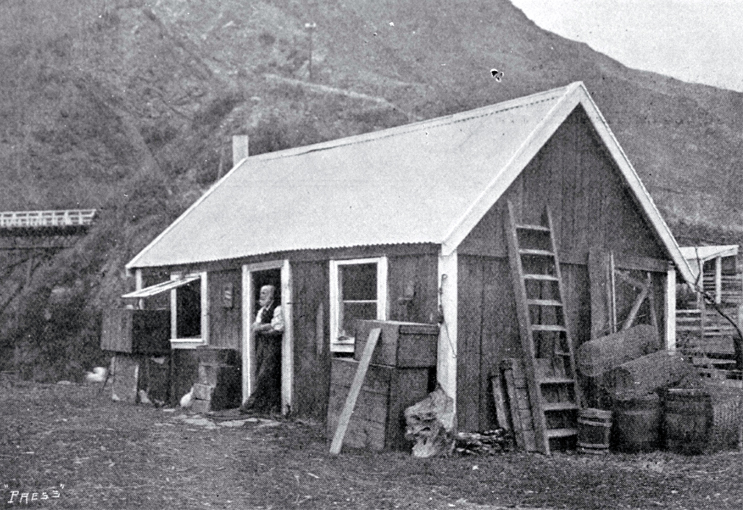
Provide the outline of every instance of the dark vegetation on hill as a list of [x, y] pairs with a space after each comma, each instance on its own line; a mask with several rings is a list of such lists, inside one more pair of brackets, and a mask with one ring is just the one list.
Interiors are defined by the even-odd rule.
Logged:
[[[3, 210], [97, 207], [101, 213], [96, 227], [72, 249], [37, 259], [33, 273], [12, 254], [0, 254], [5, 272], [0, 290], [0, 360], [37, 379], [73, 378], [106, 358], [97, 348], [101, 309], [117, 306], [127, 283], [123, 265], [231, 167], [230, 136], [249, 133], [252, 154], [342, 137], [490, 104], [580, 80], [584, 81], [669, 223], [684, 242], [740, 242], [743, 182], [738, 176], [743, 120], [743, 95], [629, 69], [581, 44], [542, 31], [506, 0], [428, 1], [348, 1], [64, 0], [7, 0], [0, 2], [0, 198]], [[318, 25], [312, 36], [312, 82], [323, 87], [310, 87], [308, 21]], [[506, 73], [498, 84], [488, 73], [493, 66]], [[350, 90], [370, 97], [362, 98], [344, 93]]]

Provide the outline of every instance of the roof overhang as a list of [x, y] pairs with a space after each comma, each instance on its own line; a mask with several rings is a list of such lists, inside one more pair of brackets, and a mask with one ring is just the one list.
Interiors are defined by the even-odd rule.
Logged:
[[583, 107], [595, 130], [619, 169], [626, 183], [640, 207], [644, 216], [652, 226], [658, 238], [684, 280], [693, 283], [694, 277], [670, 229], [667, 225], [632, 165], [582, 82], [575, 82], [568, 87], [565, 94], [561, 97], [537, 127], [524, 141], [520, 148], [498, 174], [493, 178], [488, 186], [450, 231], [442, 245], [443, 256], [452, 253], [504, 193], [578, 105]]
[[200, 278], [200, 275], [191, 275], [182, 278], [166, 281], [122, 295], [122, 298], [131, 299], [139, 299], [151, 297], [177, 288], [188, 284]]
[[682, 254], [686, 260], [695, 262], [699, 260], [702, 262], [719, 257], [725, 257], [736, 256], [739, 251], [739, 245], [716, 245], [714, 246], [689, 246], [680, 248]]

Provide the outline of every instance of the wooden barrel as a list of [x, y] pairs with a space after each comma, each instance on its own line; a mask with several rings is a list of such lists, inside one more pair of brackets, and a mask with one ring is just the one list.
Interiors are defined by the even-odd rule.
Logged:
[[712, 434], [713, 420], [712, 399], [707, 390], [701, 388], [697, 389], [678, 389], [672, 388], [665, 391], [663, 425], [666, 448], [677, 453], [690, 454], [699, 454], [706, 451]]
[[662, 412], [661, 401], [657, 394], [653, 393], [645, 396], [624, 400], [614, 400], [614, 424], [612, 447], [620, 451], [629, 452], [652, 451], [660, 446], [660, 436]]
[[579, 451], [583, 453], [589, 453], [600, 454], [607, 453], [609, 448], [610, 432], [612, 425], [612, 411], [589, 408], [580, 410], [578, 420], [578, 441]]

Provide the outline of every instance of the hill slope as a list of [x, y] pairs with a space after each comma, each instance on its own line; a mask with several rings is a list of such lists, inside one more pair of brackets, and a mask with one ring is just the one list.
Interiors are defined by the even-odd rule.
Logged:
[[[737, 174], [743, 130], [743, 95], [629, 69], [587, 47], [541, 30], [506, 0], [430, 1], [423, 6], [410, 0], [325, 2], [290, 1], [112, 0], [8, 0], [0, 5], [0, 56], [4, 65], [0, 77], [0, 174], [5, 184], [0, 193], [3, 210], [97, 206], [101, 211], [99, 225], [74, 248], [43, 261], [27, 285], [24, 264], [9, 273], [0, 298], [0, 348], [14, 348], [17, 361], [24, 366], [57, 364], [53, 372], [37, 369], [36, 378], [77, 370], [95, 359], [100, 309], [116, 305], [125, 285], [124, 264], [231, 166], [230, 136], [249, 133], [253, 154], [355, 134], [494, 103], [579, 80], [584, 81], [670, 224], [681, 236], [704, 237], [713, 229], [728, 242], [740, 236], [742, 183]], [[499, 83], [488, 72], [495, 67], [506, 73]], [[312, 34], [304, 25], [309, 22], [317, 24]]]

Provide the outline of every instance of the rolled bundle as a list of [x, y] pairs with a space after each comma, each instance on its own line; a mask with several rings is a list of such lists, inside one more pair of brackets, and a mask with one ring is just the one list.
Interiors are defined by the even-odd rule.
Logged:
[[605, 374], [604, 379], [604, 385], [608, 392], [616, 399], [626, 399], [642, 397], [657, 390], [677, 383], [683, 379], [694, 374], [694, 367], [685, 361], [681, 355], [667, 351], [662, 350], [625, 363]]
[[580, 346], [577, 353], [577, 362], [578, 368], [583, 375], [589, 377], [596, 377], [627, 362], [659, 350], [657, 330], [652, 325], [639, 325], [595, 340], [587, 342]]

